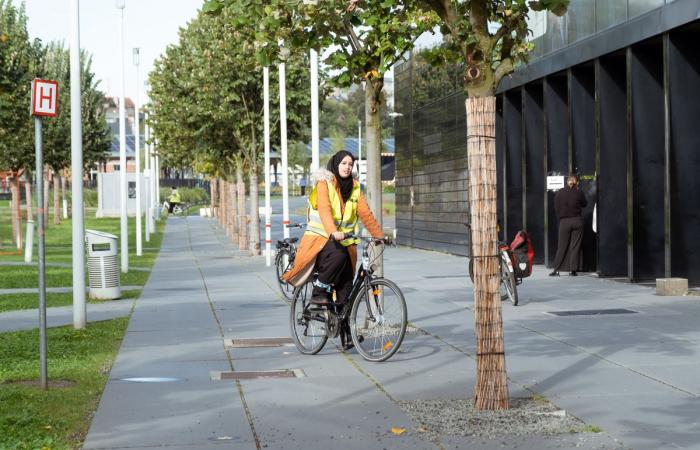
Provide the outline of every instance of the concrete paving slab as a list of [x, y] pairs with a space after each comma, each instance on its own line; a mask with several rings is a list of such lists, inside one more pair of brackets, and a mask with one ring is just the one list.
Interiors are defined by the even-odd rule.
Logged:
[[237, 391], [234, 385], [211, 381], [171, 383], [131, 383], [110, 381], [102, 397], [101, 406], [109, 404], [109, 408], [98, 408], [83, 449], [180, 445], [187, 444], [209, 444], [212, 437], [238, 435], [242, 442], [249, 443], [254, 449], [254, 440]]

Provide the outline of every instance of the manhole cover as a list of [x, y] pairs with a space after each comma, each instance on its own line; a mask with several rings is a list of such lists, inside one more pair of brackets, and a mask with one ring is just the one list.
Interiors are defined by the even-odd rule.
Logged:
[[560, 311], [551, 311], [546, 313], [557, 316], [590, 316], [605, 315], [628, 314], [635, 314], [639, 312], [627, 309], [598, 309], [596, 310], [582, 310]]
[[225, 347], [236, 348], [261, 347], [270, 347], [289, 346], [293, 345], [292, 339], [285, 337], [277, 337], [273, 338], [253, 338], [231, 339], [225, 340]]
[[181, 382], [186, 380], [182, 378], [170, 377], [131, 377], [129, 378], [122, 378], [118, 380], [129, 382], [142, 383], [158, 383], [177, 382]]
[[283, 369], [281, 370], [249, 371], [211, 372], [211, 379], [214, 381], [229, 380], [240, 380], [263, 379], [290, 378], [300, 378], [305, 376], [304, 372], [300, 369]]

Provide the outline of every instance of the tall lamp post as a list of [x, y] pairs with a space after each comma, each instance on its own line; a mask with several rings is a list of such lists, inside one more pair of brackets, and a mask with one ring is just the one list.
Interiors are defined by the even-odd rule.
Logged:
[[142, 216], [141, 205], [141, 175], [140, 152], [140, 143], [139, 90], [139, 48], [133, 48], [133, 63], [136, 68], [136, 77], [135, 108], [135, 128], [134, 132], [135, 146], [135, 163], [136, 185], [136, 252], [137, 256], [142, 256], [142, 224], [141, 220]]
[[125, 73], [124, 50], [124, 16], [125, 0], [116, 0], [116, 8], [120, 10], [119, 42], [120, 76], [119, 128], [120, 140], [120, 223], [121, 259], [121, 270], [124, 274], [128, 272], [128, 237], [127, 204], [126, 156], [125, 89]]
[[72, 229], [73, 293], [73, 325], [75, 329], [82, 329], [86, 328], [85, 267], [83, 184], [83, 161], [81, 107], [80, 54], [79, 0], [70, 0], [71, 14], [70, 65], [71, 93], [71, 155]]

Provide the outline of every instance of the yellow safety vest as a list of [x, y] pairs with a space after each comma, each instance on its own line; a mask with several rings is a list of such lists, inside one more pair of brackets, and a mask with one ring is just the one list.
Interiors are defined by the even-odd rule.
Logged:
[[[352, 192], [345, 204], [344, 210], [341, 211], [341, 198], [336, 189], [332, 181], [327, 181], [332, 216], [338, 231], [345, 233], [350, 233], [359, 234], [359, 224], [357, 212], [361, 189], [359, 184], [354, 184]], [[317, 209], [317, 185], [309, 196], [308, 202], [307, 221], [307, 229], [305, 234], [321, 235], [327, 238], [330, 236], [325, 230], [319, 213]], [[341, 241], [342, 246], [348, 246], [359, 243], [359, 238], [351, 238]]]

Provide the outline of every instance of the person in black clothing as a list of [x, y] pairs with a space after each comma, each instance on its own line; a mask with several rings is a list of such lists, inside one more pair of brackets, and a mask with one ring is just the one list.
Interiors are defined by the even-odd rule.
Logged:
[[559, 270], [569, 270], [571, 276], [576, 276], [582, 265], [581, 246], [583, 234], [583, 226], [582, 209], [588, 204], [584, 194], [578, 187], [579, 181], [577, 175], [570, 175], [567, 180], [567, 187], [558, 191], [555, 197], [555, 210], [559, 219], [558, 245], [554, 263], [554, 269], [549, 276], [559, 276]]

